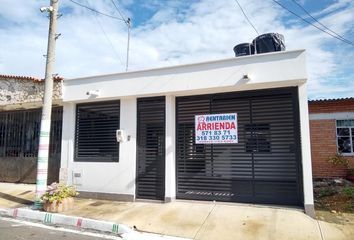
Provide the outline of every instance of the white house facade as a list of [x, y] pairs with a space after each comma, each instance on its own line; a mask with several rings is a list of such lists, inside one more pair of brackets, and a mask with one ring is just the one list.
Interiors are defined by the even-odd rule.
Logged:
[[173, 201], [177, 199], [276, 204], [298, 206], [303, 207], [308, 215], [314, 216], [308, 112], [306, 83], [307, 79], [305, 55], [305, 50], [298, 50], [254, 55], [200, 63], [146, 70], [65, 80], [63, 87], [63, 122], [61, 164], [61, 180], [76, 185], [83, 196], [133, 201], [137, 199], [167, 201]]

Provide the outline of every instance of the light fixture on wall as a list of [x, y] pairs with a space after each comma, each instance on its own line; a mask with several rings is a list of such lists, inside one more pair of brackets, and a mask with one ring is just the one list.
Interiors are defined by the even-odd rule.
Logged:
[[249, 75], [247, 74], [243, 74], [242, 80], [245, 81], [249, 81], [250, 79]]
[[93, 97], [97, 97], [100, 96], [100, 90], [90, 90], [85, 94]]

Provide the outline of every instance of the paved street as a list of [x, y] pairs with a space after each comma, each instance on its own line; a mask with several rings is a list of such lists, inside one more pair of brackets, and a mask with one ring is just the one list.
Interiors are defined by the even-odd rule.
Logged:
[[83, 240], [110, 239], [122, 239], [117, 237], [111, 236], [105, 236], [100, 234], [88, 233], [81, 233], [76, 231], [72, 231], [63, 229], [57, 229], [39, 224], [27, 223], [22, 221], [12, 220], [0, 218], [0, 239], [3, 240], [58, 240], [56, 239], [74, 240], [78, 239]]

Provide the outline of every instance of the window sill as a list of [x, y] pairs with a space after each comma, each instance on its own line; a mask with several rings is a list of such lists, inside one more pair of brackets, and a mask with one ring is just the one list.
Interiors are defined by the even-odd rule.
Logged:
[[345, 157], [354, 157], [354, 153], [342, 153], [341, 155]]
[[117, 163], [120, 161], [117, 159], [113, 159], [115, 160], [110, 159], [96, 158], [78, 158], [74, 159], [74, 162], [78, 162], [85, 163], [83, 162], [90, 163]]

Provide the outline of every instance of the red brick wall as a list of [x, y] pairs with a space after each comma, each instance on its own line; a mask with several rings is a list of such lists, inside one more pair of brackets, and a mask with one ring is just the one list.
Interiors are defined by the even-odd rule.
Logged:
[[[311, 148], [312, 164], [313, 178], [323, 178], [346, 177], [346, 172], [345, 167], [341, 166], [335, 166], [328, 162], [328, 158], [335, 155], [337, 153], [336, 138], [336, 120], [310, 120], [310, 128]], [[354, 112], [354, 99], [348, 99], [350, 100], [327, 101], [309, 102], [309, 110], [310, 114], [319, 113], [349, 112]], [[352, 157], [346, 157], [354, 166], [354, 156]]]
[[309, 104], [309, 113], [324, 113], [343, 112], [353, 112], [354, 110], [354, 99], [349, 99], [345, 100], [346, 99], [342, 100], [324, 101], [310, 101]]
[[346, 172], [344, 167], [335, 166], [328, 162], [328, 158], [333, 155], [337, 152], [336, 141], [336, 124], [335, 120], [310, 120], [311, 154], [312, 160], [313, 178], [338, 177], [345, 176]]

